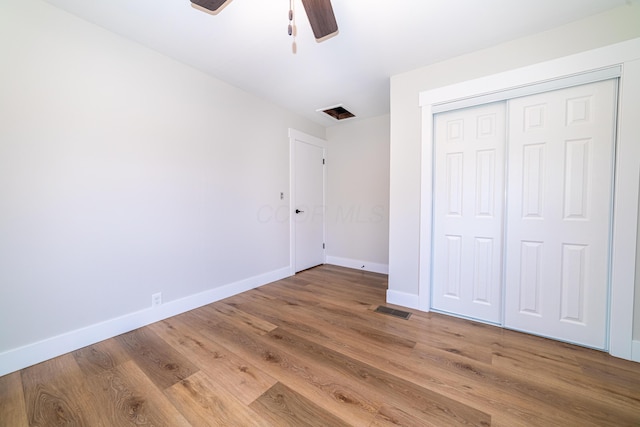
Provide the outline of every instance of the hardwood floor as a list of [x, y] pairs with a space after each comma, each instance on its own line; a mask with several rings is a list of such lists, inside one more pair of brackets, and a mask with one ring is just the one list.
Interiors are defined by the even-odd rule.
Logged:
[[385, 302], [386, 276], [327, 265], [318, 267], [288, 278], [79, 350], [0, 378], [0, 427], [39, 426], [391, 426], [640, 426], [640, 364], [617, 359], [600, 352], [434, 313], [413, 312], [408, 321], [373, 311]]

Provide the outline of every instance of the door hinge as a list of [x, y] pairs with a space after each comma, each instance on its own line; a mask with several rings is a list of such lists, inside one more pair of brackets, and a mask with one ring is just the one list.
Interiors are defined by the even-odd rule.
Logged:
[[325, 165], [325, 160], [323, 157], [322, 164]]
[[325, 249], [325, 243], [322, 244], [323, 249]]

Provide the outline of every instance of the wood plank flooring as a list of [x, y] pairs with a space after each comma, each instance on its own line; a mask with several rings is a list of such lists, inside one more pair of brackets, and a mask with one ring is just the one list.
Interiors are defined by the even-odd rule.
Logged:
[[0, 378], [0, 426], [298, 426], [640, 426], [640, 364], [614, 358], [604, 353], [439, 314], [415, 312], [406, 320], [373, 311], [385, 302], [387, 276], [326, 265], [96, 344]]

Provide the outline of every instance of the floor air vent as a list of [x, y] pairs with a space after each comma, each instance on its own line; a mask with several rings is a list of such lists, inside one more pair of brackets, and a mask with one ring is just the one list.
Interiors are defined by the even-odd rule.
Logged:
[[389, 315], [407, 320], [410, 317], [411, 313], [404, 311], [398, 310], [383, 306], [378, 306], [375, 310], [376, 312]]

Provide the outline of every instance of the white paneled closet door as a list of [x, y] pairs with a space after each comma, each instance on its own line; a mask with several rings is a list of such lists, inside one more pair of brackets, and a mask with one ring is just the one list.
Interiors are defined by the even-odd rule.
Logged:
[[500, 324], [502, 315], [502, 266], [504, 177], [505, 103], [496, 103], [439, 114], [435, 119], [434, 209], [432, 308], [438, 310]]
[[601, 349], [606, 347], [606, 333], [608, 298], [609, 260], [616, 95], [617, 85], [615, 79], [516, 99], [509, 101], [507, 221], [506, 227], [505, 326], [511, 328]]

